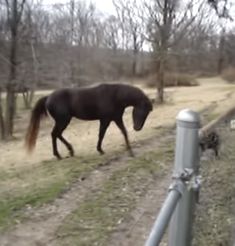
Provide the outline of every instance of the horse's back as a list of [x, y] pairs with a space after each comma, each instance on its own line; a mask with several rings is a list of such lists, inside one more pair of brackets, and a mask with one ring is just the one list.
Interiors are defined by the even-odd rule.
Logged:
[[113, 112], [114, 112], [116, 107], [115, 102], [115, 88], [112, 86], [107, 85], [109, 84], [100, 84], [100, 85], [92, 87], [84, 88], [77, 90], [77, 91], [74, 95], [72, 100], [72, 104], [74, 109], [74, 115], [75, 117], [87, 120], [92, 120], [99, 119], [107, 117], [112, 117]]
[[116, 83], [114, 84], [102, 84], [95, 86], [79, 88], [75, 88], [61, 89], [54, 92], [48, 97], [47, 104], [47, 108], [49, 112], [54, 118], [60, 115], [60, 117], [64, 117], [68, 116], [86, 120], [93, 120], [105, 118], [112, 118], [119, 114], [123, 114], [124, 108], [133, 104], [133, 94], [138, 102], [140, 93], [142, 97], [142, 92], [137, 88], [129, 85]]
[[106, 85], [105, 83], [100, 85], [91, 87], [77, 88], [60, 89], [55, 91], [48, 97], [46, 105], [47, 109], [51, 116], [55, 119], [65, 117], [75, 117], [80, 119], [89, 120], [93, 120], [100, 119], [111, 114], [114, 110], [113, 103], [114, 105], [114, 94], [115, 96], [114, 88]]

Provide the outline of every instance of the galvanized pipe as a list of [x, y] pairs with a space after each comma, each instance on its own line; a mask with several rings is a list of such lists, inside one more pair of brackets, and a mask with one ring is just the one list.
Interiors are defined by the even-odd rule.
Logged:
[[[182, 173], [185, 169], [192, 170], [194, 174], [198, 175], [199, 163], [199, 134], [200, 120], [199, 115], [195, 112], [188, 109], [180, 111], [177, 117], [177, 133], [176, 140], [175, 161], [174, 174], [177, 175]], [[192, 225], [194, 213], [194, 209], [196, 200], [196, 193], [192, 186], [189, 185], [188, 189], [185, 190], [184, 194], [178, 204], [173, 215], [170, 223], [169, 234], [169, 246], [190, 246], [192, 239]]]
[[145, 242], [145, 246], [156, 246], [160, 243], [166, 229], [168, 225], [175, 208], [182, 194], [185, 189], [185, 184], [179, 180], [176, 184], [171, 187], [167, 197], [160, 211], [156, 221], [155, 222], [151, 232], [146, 243]]

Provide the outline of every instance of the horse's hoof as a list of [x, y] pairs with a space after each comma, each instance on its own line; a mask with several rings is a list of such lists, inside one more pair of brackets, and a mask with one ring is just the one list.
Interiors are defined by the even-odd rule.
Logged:
[[105, 153], [102, 149], [101, 147], [97, 146], [97, 150], [100, 154], [101, 155], [105, 154]]
[[62, 160], [62, 157], [60, 155], [56, 155], [57, 160]]
[[99, 155], [104, 155], [106, 153], [102, 150], [98, 150], [98, 152], [101, 154]]

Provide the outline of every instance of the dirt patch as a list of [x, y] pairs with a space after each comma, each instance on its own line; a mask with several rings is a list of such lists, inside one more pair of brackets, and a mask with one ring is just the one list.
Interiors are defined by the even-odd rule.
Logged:
[[127, 246], [131, 245], [142, 246], [146, 241], [152, 228], [154, 222], [157, 216], [166, 197], [168, 188], [171, 181], [171, 171], [169, 171], [168, 174], [161, 178], [156, 179], [155, 182], [151, 182], [148, 187], [148, 189], [146, 193], [138, 202], [135, 209], [131, 212], [128, 220], [124, 221], [116, 230], [112, 235], [107, 245], [120, 246]]

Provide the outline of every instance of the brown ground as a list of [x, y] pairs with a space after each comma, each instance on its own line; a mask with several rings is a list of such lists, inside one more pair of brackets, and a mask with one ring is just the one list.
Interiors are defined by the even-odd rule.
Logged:
[[[106, 180], [116, 171], [124, 168], [129, 157], [125, 153], [124, 157], [118, 157], [117, 160], [111, 160], [108, 164], [92, 172], [83, 182], [79, 181], [73, 184], [71, 188], [61, 197], [57, 199], [51, 204], [46, 204], [38, 209], [30, 209], [26, 211], [28, 219], [6, 232], [0, 238], [0, 246], [10, 246], [15, 245], [22, 246], [57, 245], [57, 240], [55, 236], [56, 231], [66, 216], [79, 206], [87, 194], [99, 189]], [[235, 87], [227, 84], [218, 78], [200, 79], [201, 86], [195, 87], [170, 88], [166, 90], [168, 103], [165, 105], [156, 107], [149, 117], [143, 130], [137, 133], [132, 129], [131, 123], [130, 110], [127, 111], [125, 122], [128, 129], [131, 142], [135, 143], [135, 152], [137, 156], [147, 151], [156, 149], [168, 136], [174, 141], [173, 134], [169, 133], [160, 138], [151, 138], [157, 128], [164, 127], [174, 123], [176, 116], [180, 109], [185, 108], [190, 108], [198, 111], [203, 109], [212, 104], [216, 106], [216, 114], [222, 111], [233, 104], [235, 100]], [[131, 213], [128, 221], [121, 222], [116, 231], [110, 236], [109, 245], [143, 245], [149, 232], [155, 217], [165, 197], [166, 191], [170, 183], [171, 168], [169, 169], [164, 176], [158, 178], [157, 184], [152, 180], [149, 184], [148, 192], [138, 200], [136, 207]], [[2, 170], [15, 169], [20, 169], [28, 166], [37, 165], [43, 161], [52, 158], [50, 143], [50, 127], [53, 123], [49, 120], [45, 125], [40, 133], [36, 149], [32, 156], [27, 156], [24, 150], [23, 141], [19, 140], [0, 145], [0, 167]], [[98, 126], [97, 122], [85, 122], [74, 120], [70, 127], [66, 130], [65, 135], [73, 144], [77, 156], [87, 156], [97, 153], [95, 149], [98, 131]], [[120, 149], [119, 146], [123, 144], [123, 139], [118, 130], [112, 125], [108, 131], [104, 141], [104, 148], [106, 152], [112, 152]], [[148, 89], [144, 90], [153, 98], [156, 90]], [[66, 155], [66, 150], [60, 145], [61, 152]], [[23, 132], [18, 132], [18, 138], [21, 139]], [[143, 141], [144, 145], [137, 144], [140, 140]], [[14, 186], [14, 183], [9, 183], [10, 186]], [[25, 129], [25, 123], [21, 127]]]

